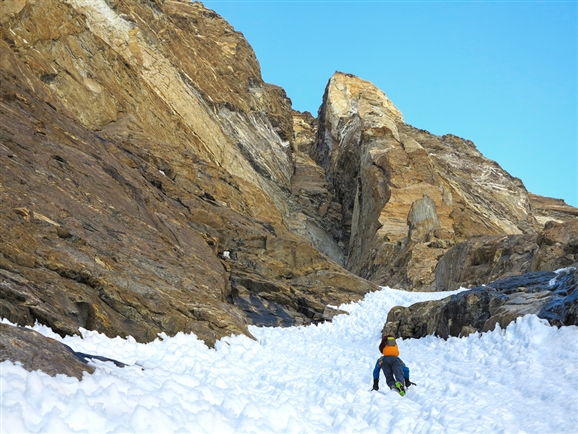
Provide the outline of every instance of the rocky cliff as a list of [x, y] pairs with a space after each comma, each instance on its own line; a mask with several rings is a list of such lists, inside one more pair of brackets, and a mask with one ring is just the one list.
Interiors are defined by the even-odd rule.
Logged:
[[[149, 342], [159, 333], [193, 332], [210, 345], [225, 334], [248, 333], [247, 325], [293, 325], [329, 320], [337, 311], [329, 306], [358, 299], [381, 283], [408, 289], [435, 289], [437, 264], [455, 246], [479, 236], [538, 236], [544, 222], [554, 219], [561, 225], [576, 220], [576, 208], [529, 196], [521, 182], [481, 155], [472, 143], [454, 136], [437, 137], [405, 124], [399, 111], [378, 88], [356, 77], [338, 72], [330, 79], [318, 118], [294, 111], [282, 88], [262, 82], [258, 60], [243, 35], [199, 2], [168, 0], [67, 0], [59, 2], [8, 0], [0, 8], [0, 316], [20, 325], [42, 322], [62, 334], [73, 334], [81, 327]], [[531, 203], [541, 203], [537, 213]]]
[[[132, 335], [143, 342], [154, 338], [158, 332], [194, 331], [209, 344], [227, 333], [247, 333], [246, 323], [287, 325], [319, 321], [332, 317], [327, 305], [357, 299], [376, 286], [344, 270], [291, 229], [299, 226], [300, 216], [319, 214], [310, 204], [292, 193], [301, 190], [294, 174], [297, 159], [293, 145], [293, 111], [283, 89], [263, 83], [255, 55], [241, 34], [233, 30], [221, 17], [197, 3], [173, 1], [81, 1], [51, 2], [15, 1], [1, 11], [2, 39], [0, 50], [2, 98], [1, 167], [0, 287], [2, 291], [2, 316], [20, 325], [39, 321], [62, 333], [73, 333], [80, 327], [99, 330], [110, 335]], [[315, 226], [320, 217], [307, 226], [313, 232], [324, 233]], [[291, 220], [290, 209], [299, 210]]]
[[[452, 135], [439, 137], [406, 124], [401, 113], [384, 93], [368, 82], [347, 74], [337, 73], [329, 80], [320, 112], [317, 146], [309, 154], [326, 172], [341, 206], [346, 267], [353, 272], [377, 283], [414, 290], [454, 289], [439, 276], [443, 273], [439, 265], [454, 246], [483, 237], [494, 242], [507, 236], [526, 236], [534, 240], [546, 221], [562, 223], [576, 222], [576, 209], [558, 201], [529, 194], [520, 180], [509, 175], [496, 162], [486, 159], [471, 142]], [[578, 261], [577, 252], [572, 251], [564, 263], [569, 265]], [[469, 283], [467, 266], [456, 285]], [[481, 279], [495, 278], [486, 273]]]

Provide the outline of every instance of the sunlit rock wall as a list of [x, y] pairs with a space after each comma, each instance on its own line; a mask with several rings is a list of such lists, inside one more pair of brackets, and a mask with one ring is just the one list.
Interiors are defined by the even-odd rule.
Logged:
[[521, 181], [509, 175], [496, 163], [483, 157], [472, 142], [450, 135], [439, 137], [405, 124], [402, 115], [384, 93], [369, 82], [348, 74], [337, 73], [329, 80], [320, 114], [317, 147], [310, 154], [324, 168], [342, 206], [343, 225], [346, 230], [346, 267], [355, 273], [378, 283], [413, 289], [434, 290], [434, 272], [439, 260], [452, 245], [473, 237], [486, 235], [535, 233], [539, 226], [532, 214], [528, 194]]

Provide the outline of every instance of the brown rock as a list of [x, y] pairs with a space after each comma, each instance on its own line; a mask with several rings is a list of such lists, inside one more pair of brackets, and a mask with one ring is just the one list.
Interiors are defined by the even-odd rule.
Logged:
[[[0, 47], [0, 154], [2, 195], [0, 213], [0, 279], [2, 316], [21, 325], [40, 321], [62, 334], [74, 334], [81, 326], [111, 335], [130, 336], [146, 343], [160, 333], [194, 332], [209, 344], [230, 333], [248, 333], [246, 312], [234, 302], [235, 269], [280, 289], [277, 304], [288, 309], [301, 303], [322, 316], [321, 298], [337, 304], [359, 298], [375, 286], [346, 272], [294, 232], [307, 236], [339, 261], [340, 252], [316, 211], [337, 215], [328, 191], [307, 190], [306, 181], [294, 183], [293, 112], [283, 89], [262, 82], [258, 61], [245, 39], [220, 17], [197, 2], [84, 1], [72, 0], [65, 2], [20, 2], [9, 10], [3, 10]], [[294, 227], [293, 209], [310, 219], [301, 232]], [[346, 291], [340, 292], [333, 283], [333, 276], [338, 274]], [[292, 194], [293, 187], [315, 199], [310, 201]], [[319, 285], [313, 289], [306, 286], [312, 280]], [[312, 170], [322, 185], [323, 175]]]
[[555, 221], [559, 223], [571, 220], [575, 220], [578, 215], [578, 208], [567, 205], [562, 199], [558, 199], [550, 198], [530, 193], [529, 196], [530, 201], [535, 217], [540, 224], [544, 225], [549, 221]]
[[93, 373], [95, 368], [84, 363], [77, 357], [71, 348], [53, 339], [46, 337], [35, 331], [21, 327], [16, 327], [5, 324], [0, 324], [0, 362], [7, 360], [21, 363], [24, 368], [29, 371], [40, 370], [52, 376], [63, 374], [81, 380], [84, 373]]
[[[333, 315], [326, 307], [358, 299], [378, 286], [366, 280], [412, 289], [435, 289], [438, 263], [452, 246], [477, 236], [534, 236], [542, 227], [535, 222], [523, 184], [480, 155], [471, 142], [452, 136], [437, 137], [405, 124], [399, 110], [374, 85], [347, 74], [335, 74], [328, 85], [319, 119], [294, 111], [283, 89], [263, 82], [256, 57], [246, 40], [217, 14], [195, 1], [80, 1], [53, 2], [16, 0], [0, 12], [0, 203], [0, 315], [20, 325], [42, 322], [63, 335], [77, 332], [80, 326], [112, 336], [131, 336], [146, 343], [160, 333], [193, 332], [210, 345], [229, 333], [248, 333], [247, 324], [304, 324], [326, 320]], [[572, 239], [560, 243], [552, 228], [531, 263], [535, 270], [576, 259]], [[563, 212], [546, 205], [540, 217]], [[517, 267], [485, 267], [506, 274]], [[454, 272], [448, 282], [459, 283]]]
[[[402, 115], [387, 97], [370, 83], [349, 74], [337, 73], [329, 80], [320, 112], [317, 148], [310, 152], [315, 161], [325, 169], [341, 206], [347, 269], [380, 284], [415, 290], [444, 289], [439, 280], [438, 263], [453, 245], [475, 237], [535, 236], [541, 226], [534, 214], [529, 195], [520, 180], [509, 175], [498, 164], [483, 157], [471, 142], [452, 135], [438, 137], [405, 124]], [[503, 262], [500, 271], [504, 275], [520, 271]], [[553, 213], [554, 205], [542, 206], [540, 218]], [[568, 207], [563, 209], [567, 218], [576, 221]], [[467, 282], [456, 277], [456, 282]]]
[[578, 220], [569, 220], [560, 224], [551, 220], [546, 224], [543, 230], [538, 236], [536, 242], [539, 246], [539, 249], [532, 259], [531, 269], [537, 271], [554, 270], [570, 266], [575, 266], [578, 262]]
[[461, 287], [475, 286], [498, 279], [531, 272], [555, 270], [578, 265], [578, 220], [571, 220], [564, 223], [549, 222], [538, 235], [513, 235], [497, 237], [490, 236], [474, 238], [458, 244], [446, 252], [440, 260], [435, 270], [435, 283], [437, 288], [441, 290], [452, 290]]

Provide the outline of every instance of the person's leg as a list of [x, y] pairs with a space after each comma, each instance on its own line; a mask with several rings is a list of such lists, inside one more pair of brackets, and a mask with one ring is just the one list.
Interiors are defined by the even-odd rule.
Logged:
[[396, 357], [392, 362], [391, 366], [393, 374], [395, 377], [394, 389], [402, 396], [406, 395], [405, 394], [405, 386], [404, 388], [405, 383], [403, 374], [402, 363], [400, 359]]
[[403, 373], [402, 364], [401, 360], [399, 358], [395, 358], [397, 359], [392, 363], [392, 368], [393, 374], [395, 378], [395, 381], [399, 382], [401, 385], [405, 385], [405, 381]]
[[392, 368], [392, 363], [394, 358], [397, 359], [394, 357], [388, 356], [384, 356], [382, 360], [382, 365], [381, 367], [385, 376], [387, 386], [390, 388], [395, 384], [394, 376]]

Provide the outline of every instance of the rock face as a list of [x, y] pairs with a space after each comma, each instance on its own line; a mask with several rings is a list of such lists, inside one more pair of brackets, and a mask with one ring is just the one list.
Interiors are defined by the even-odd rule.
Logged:
[[541, 318], [548, 320], [550, 324], [558, 326], [578, 325], [578, 271], [574, 268], [568, 268], [558, 273], [550, 272], [541, 272], [529, 273], [500, 280], [449, 297], [441, 300], [418, 303], [408, 307], [395, 307], [390, 311], [382, 334], [391, 334], [404, 338], [418, 338], [433, 334], [442, 338], [466, 336], [474, 332], [483, 332], [492, 330], [499, 324], [503, 329], [518, 317], [528, 314], [534, 314]]
[[575, 220], [578, 215], [578, 209], [574, 207], [567, 205], [563, 200], [550, 198], [530, 193], [529, 196], [531, 205], [536, 219], [539, 223], [544, 224], [548, 223], [550, 220], [558, 223]]
[[[488, 265], [484, 272], [462, 275], [452, 271], [453, 264], [464, 263], [476, 247], [458, 246], [476, 237], [523, 237], [511, 245], [537, 243], [527, 255], [536, 271], [577, 260], [571, 240], [556, 241], [564, 230], [557, 228], [577, 220], [573, 207], [529, 196], [522, 184], [479, 153], [472, 143], [451, 135], [438, 137], [404, 124], [401, 113], [378, 88], [354, 76], [336, 73], [329, 82], [318, 118], [294, 111], [283, 89], [263, 82], [257, 60], [245, 38], [215, 13], [198, 2], [170, 0], [66, 0], [62, 1], [14, 0], [2, 5], [0, 16], [0, 316], [20, 325], [43, 323], [62, 335], [76, 333], [79, 327], [148, 342], [160, 333], [194, 332], [209, 345], [226, 334], [249, 333], [247, 325], [294, 325], [329, 320], [338, 311], [327, 306], [357, 300], [380, 284], [412, 289], [450, 288], [459, 284], [524, 269], [521, 265]], [[542, 232], [545, 220], [555, 221]]]
[[571, 220], [564, 223], [549, 221], [537, 235], [514, 235], [478, 237], [458, 244], [450, 249], [440, 260], [435, 271], [435, 285], [440, 290], [453, 290], [463, 286], [467, 287], [476, 286], [492, 280], [533, 272], [555, 270], [576, 265], [578, 261], [578, 220]]
[[290, 201], [291, 210], [288, 224], [292, 231], [309, 240], [314, 247], [342, 266], [344, 262], [342, 215], [342, 209], [331, 183], [327, 181], [325, 172], [310, 156], [316, 147], [317, 121], [308, 113], [302, 113], [294, 112], [294, 147], [295, 151], [294, 172], [291, 182], [291, 192], [294, 200]]
[[[290, 230], [300, 218], [290, 216], [290, 210], [299, 209], [303, 216], [318, 214], [313, 205], [291, 193], [300, 189], [294, 179], [293, 112], [283, 89], [262, 82], [258, 61], [245, 39], [214, 12], [190, 1], [78, 1], [53, 2], [31, 1], [14, 2], [1, 13], [1, 139], [0, 278], [2, 316], [22, 325], [40, 321], [62, 334], [73, 334], [81, 327], [149, 342], [159, 333], [194, 332], [208, 343], [231, 333], [248, 333], [247, 324], [299, 324], [331, 318], [325, 306], [357, 299], [377, 286], [351, 274], [314, 248], [309, 241]], [[319, 218], [307, 226], [332, 252], [332, 239], [315, 226]]]
[[[317, 147], [310, 151], [312, 158], [325, 169], [341, 205], [343, 229], [341, 241], [345, 246], [345, 268], [377, 283], [414, 290], [440, 289], [438, 265], [453, 246], [476, 237], [501, 237], [515, 235], [535, 237], [543, 224], [538, 221], [531, 203], [538, 203], [535, 196], [531, 199], [520, 180], [509, 175], [498, 164], [483, 157], [471, 142], [452, 135], [438, 137], [405, 124], [401, 113], [385, 95], [370, 83], [348, 74], [336, 73], [329, 81], [320, 111]], [[541, 222], [564, 215], [558, 221], [576, 221], [574, 208], [560, 204], [556, 207], [542, 201], [539, 216]]]

